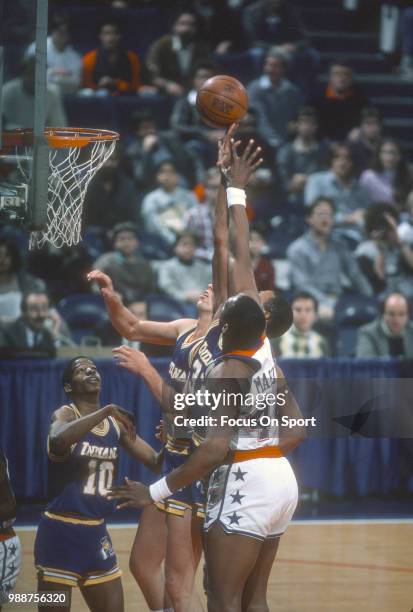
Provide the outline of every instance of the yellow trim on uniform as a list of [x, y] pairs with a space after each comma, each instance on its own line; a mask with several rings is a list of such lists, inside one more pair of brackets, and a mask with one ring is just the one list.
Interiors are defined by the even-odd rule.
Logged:
[[55, 514], [47, 511], [43, 514], [48, 518], [66, 523], [78, 525], [82, 525], [95, 526], [100, 525], [104, 523], [104, 519], [92, 519], [71, 517], [62, 515]]
[[194, 507], [192, 505], [185, 502], [167, 498], [169, 499], [159, 502], [155, 503], [155, 506], [162, 512], [163, 512], [179, 516], [183, 516], [186, 510], [190, 510]]
[[110, 416], [108, 417], [117, 432], [119, 439], [121, 436], [121, 431], [118, 423], [114, 417]]
[[78, 587], [78, 583], [76, 579], [75, 578], [73, 582], [67, 579], [61, 578], [49, 577], [46, 575], [42, 575], [42, 581], [54, 583], [67, 585], [73, 587]]
[[82, 582], [81, 586], [89, 586], [103, 583], [111, 581], [116, 579], [122, 576], [122, 572], [119, 568], [117, 571], [112, 574], [102, 576], [102, 577], [83, 580], [80, 582]]
[[55, 573], [61, 573], [65, 575], [71, 575], [75, 577], [76, 578], [81, 578], [81, 574], [69, 570], [65, 570], [54, 568], [47, 566], [37, 566], [37, 570], [47, 571]]

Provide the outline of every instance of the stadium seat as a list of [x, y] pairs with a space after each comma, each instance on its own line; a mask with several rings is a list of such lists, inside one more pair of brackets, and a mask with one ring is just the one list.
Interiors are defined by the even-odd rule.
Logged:
[[84, 230], [83, 234], [82, 243], [81, 243], [89, 257], [94, 261], [101, 255], [105, 252], [109, 250], [107, 242], [107, 238], [105, 233], [103, 229], [97, 226], [90, 226]]
[[97, 324], [107, 319], [107, 314], [104, 302], [100, 295], [88, 294], [73, 294], [61, 299], [57, 305], [57, 309], [68, 325], [72, 333], [73, 338], [76, 343], [79, 343], [83, 337], [92, 335], [94, 329]]
[[378, 316], [378, 301], [374, 298], [352, 295], [348, 295], [341, 298], [338, 302], [336, 308], [335, 319], [337, 327], [336, 349], [338, 357], [354, 357], [356, 348], [358, 328], [363, 325], [368, 323]]
[[187, 317], [185, 306], [176, 300], [168, 296], [160, 295], [149, 295], [146, 300], [148, 308], [148, 317], [150, 320], [161, 321], [170, 321]]

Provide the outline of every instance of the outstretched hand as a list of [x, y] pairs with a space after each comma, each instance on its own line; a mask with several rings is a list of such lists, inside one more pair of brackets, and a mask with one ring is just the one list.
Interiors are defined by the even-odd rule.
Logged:
[[101, 271], [96, 268], [87, 274], [87, 280], [90, 282], [96, 282], [98, 285], [101, 293], [104, 298], [107, 297], [107, 298], [117, 296], [116, 292], [114, 290], [113, 284], [111, 279], [108, 275]]
[[231, 164], [232, 158], [231, 146], [231, 142], [234, 137], [235, 130], [238, 128], [238, 124], [235, 123], [230, 126], [226, 132], [224, 137], [218, 141], [218, 154], [217, 165], [220, 170], [225, 176]]
[[260, 156], [262, 152], [261, 146], [255, 147], [255, 141], [250, 139], [242, 155], [238, 155], [239, 141], [235, 142], [232, 138], [231, 143], [231, 154], [232, 158], [230, 167], [226, 170], [226, 177], [228, 181], [228, 186], [243, 189], [248, 183], [252, 175], [255, 171], [264, 161]]
[[125, 477], [125, 484], [123, 485], [113, 487], [108, 491], [107, 498], [110, 500], [126, 500], [116, 506], [118, 510], [129, 507], [138, 508], [142, 508], [153, 503], [153, 501], [149, 493], [149, 488], [139, 482], [133, 481]]
[[110, 414], [117, 422], [120, 428], [122, 433], [125, 435], [132, 441], [136, 440], [136, 431], [134, 421], [134, 415], [128, 411], [120, 407], [115, 404], [110, 404], [104, 407], [109, 410]]
[[134, 349], [126, 345], [121, 346], [113, 349], [112, 352], [118, 364], [119, 365], [133, 373], [138, 375], [142, 374], [143, 369], [149, 364], [148, 359], [144, 353], [136, 349]]

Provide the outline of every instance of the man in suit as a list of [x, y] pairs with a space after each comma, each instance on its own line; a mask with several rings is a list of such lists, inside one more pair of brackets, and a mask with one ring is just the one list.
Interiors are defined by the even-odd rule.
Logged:
[[21, 306], [21, 316], [13, 322], [4, 326], [0, 332], [0, 346], [3, 352], [6, 352], [8, 356], [20, 355], [28, 353], [32, 357], [36, 356], [43, 357], [56, 357], [55, 339], [52, 333], [47, 327], [46, 321], [49, 317], [50, 302], [47, 294], [43, 291], [33, 291], [23, 295]]
[[401, 293], [392, 293], [383, 301], [381, 317], [373, 322], [361, 327], [358, 333], [358, 338], [356, 352], [357, 357], [367, 358], [386, 357], [397, 357], [407, 359], [413, 359], [413, 324], [409, 319], [409, 309], [407, 300]]

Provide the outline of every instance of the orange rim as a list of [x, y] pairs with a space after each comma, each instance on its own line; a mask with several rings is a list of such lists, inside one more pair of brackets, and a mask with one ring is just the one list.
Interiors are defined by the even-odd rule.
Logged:
[[[55, 128], [47, 127], [44, 133], [50, 148], [81, 148], [93, 142], [106, 141], [115, 141], [119, 139], [119, 134], [113, 131], [97, 129], [69, 127], [63, 128]], [[16, 146], [29, 146], [33, 144], [33, 129], [27, 128], [20, 128], [2, 133], [2, 148], [6, 148]]]

